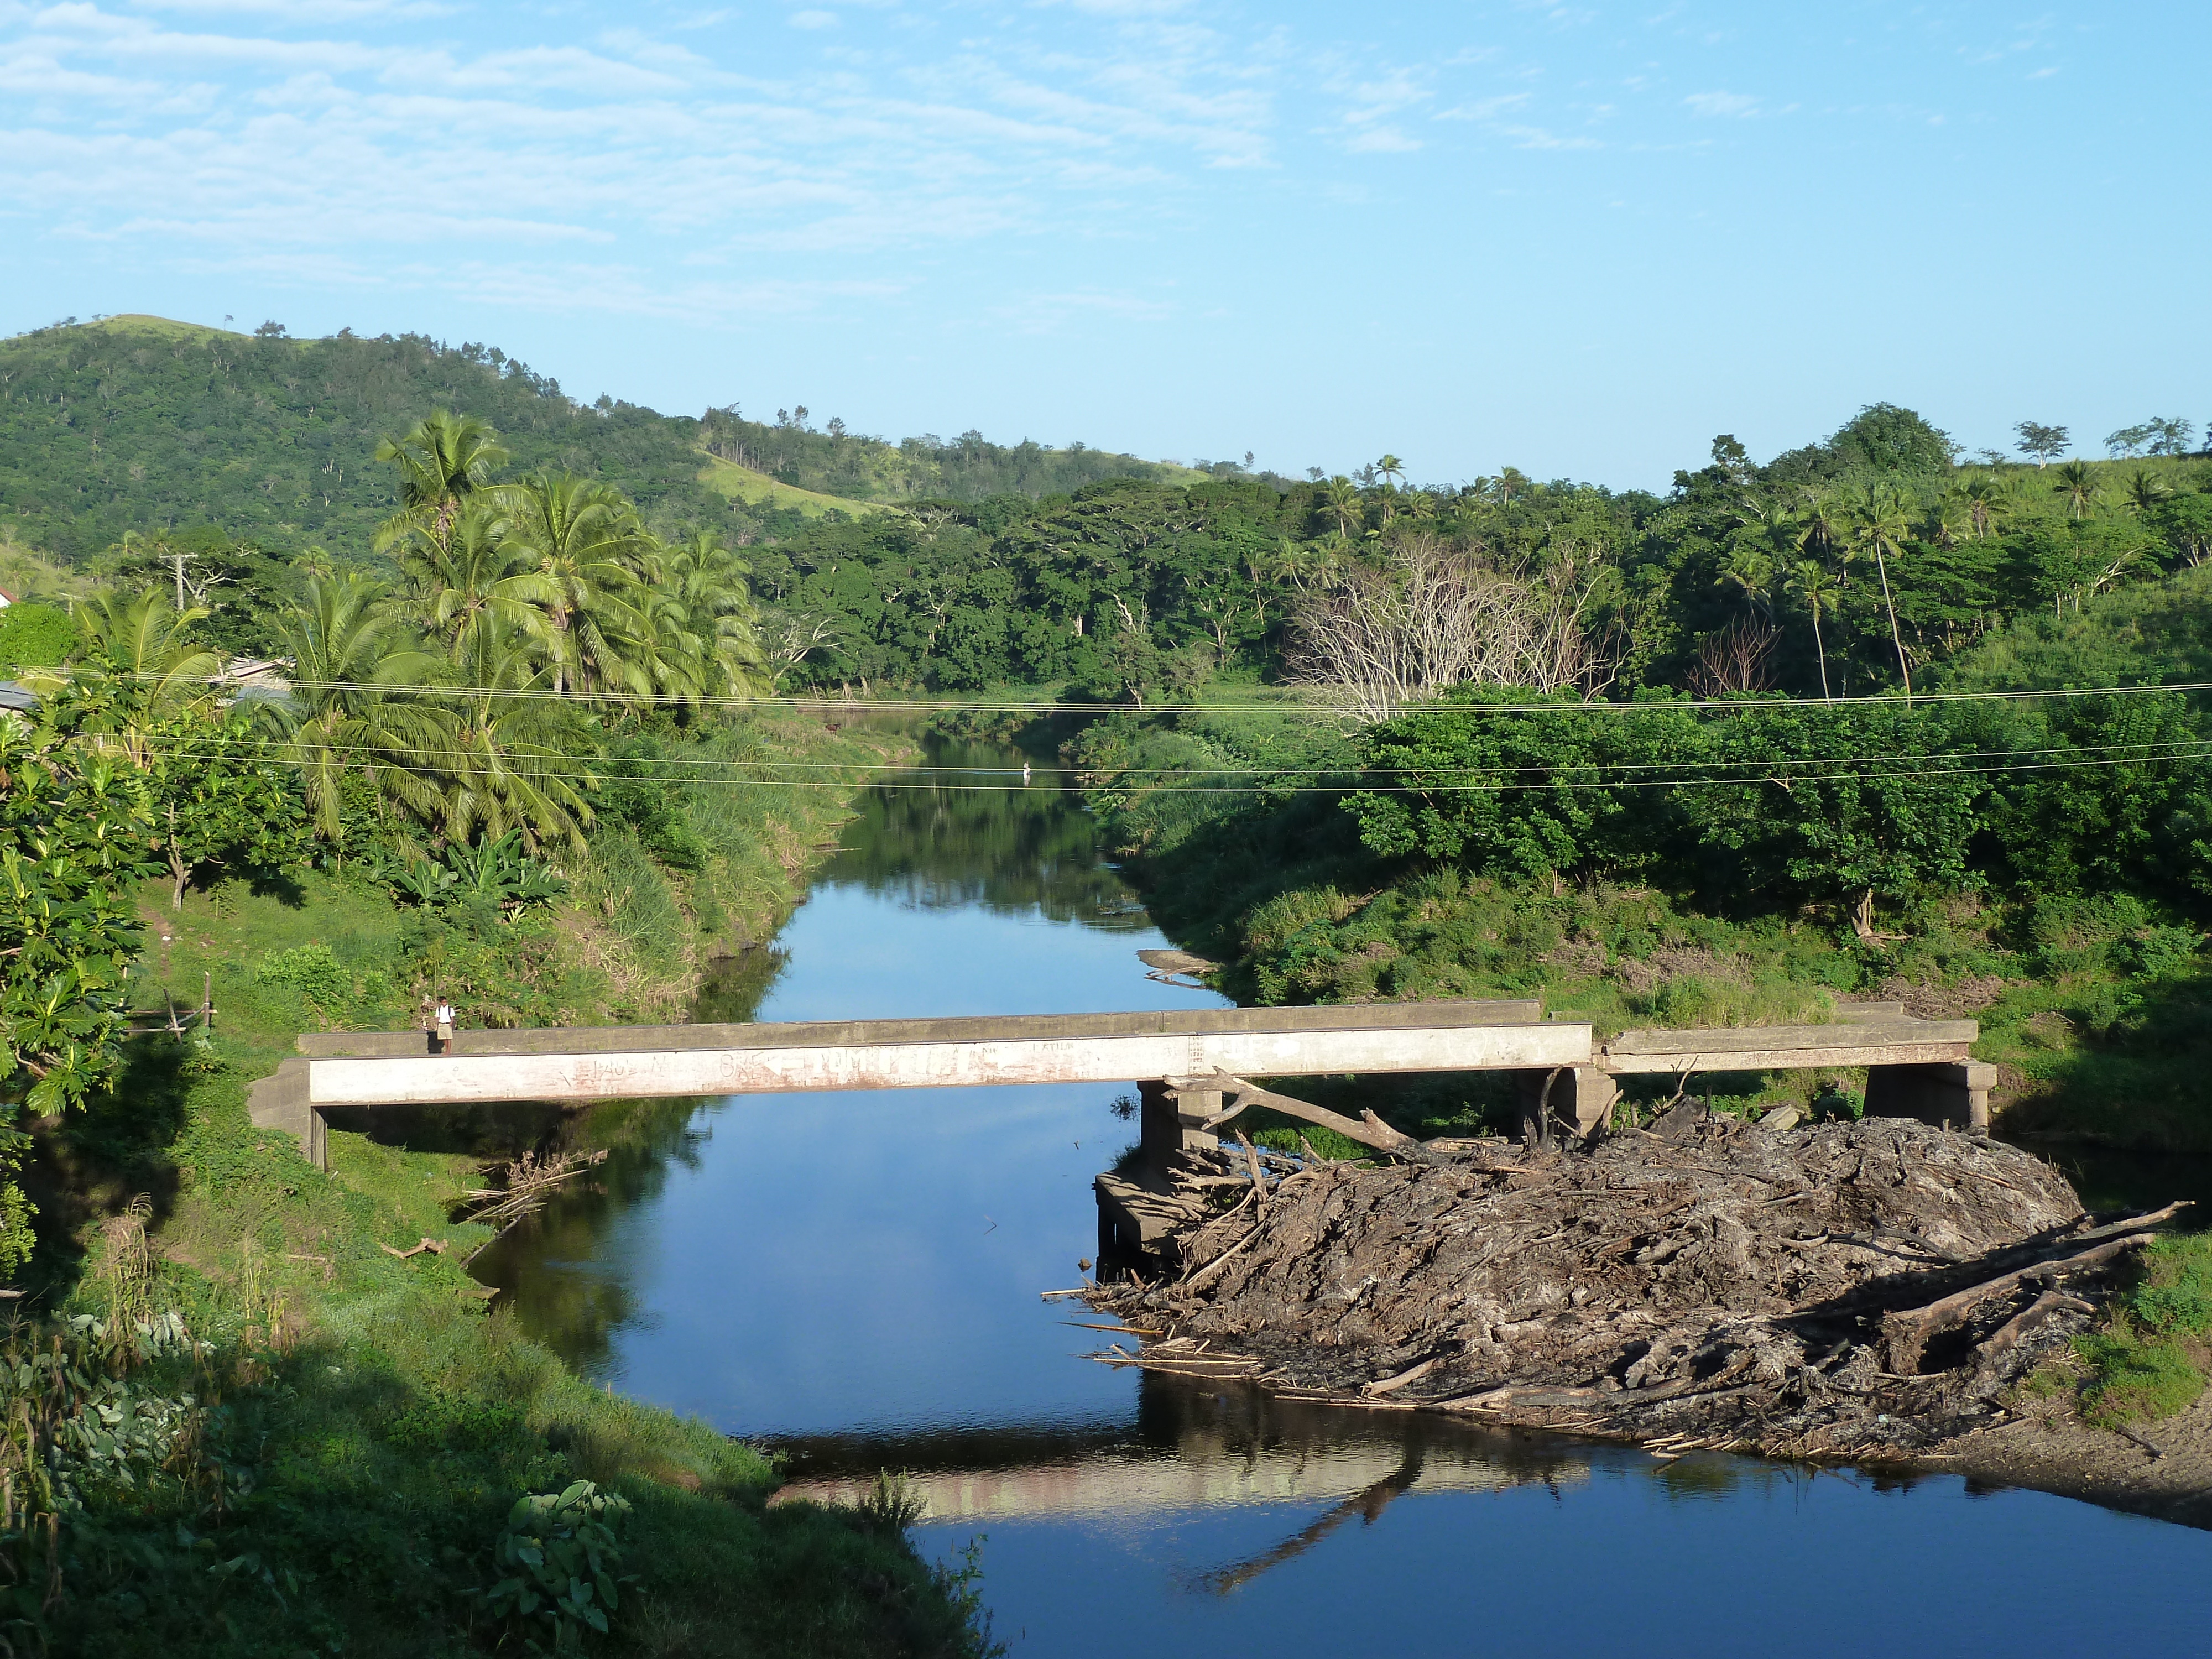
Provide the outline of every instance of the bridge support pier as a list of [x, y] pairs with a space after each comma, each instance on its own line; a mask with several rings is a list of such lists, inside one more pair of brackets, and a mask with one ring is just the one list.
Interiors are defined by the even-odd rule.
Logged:
[[296, 1137], [303, 1156], [319, 1169], [329, 1169], [325, 1120], [310, 1102], [308, 1062], [301, 1059], [287, 1059], [271, 1075], [255, 1080], [249, 1087], [247, 1101], [251, 1120], [256, 1127], [279, 1129]]
[[1140, 1145], [1147, 1161], [1155, 1170], [1164, 1170], [1172, 1154], [1215, 1148], [1219, 1138], [1201, 1127], [1206, 1120], [1222, 1109], [1224, 1097], [1219, 1091], [1174, 1091], [1165, 1080], [1147, 1080], [1139, 1083]]
[[1543, 1134], [1546, 1104], [1553, 1124], [1572, 1124], [1577, 1134], [1585, 1137], [1607, 1122], [1620, 1091], [1612, 1076], [1596, 1066], [1574, 1066], [1549, 1071], [1524, 1070], [1516, 1073], [1520, 1092], [1522, 1139], [1531, 1143]]
[[1948, 1126], [1972, 1133], [1986, 1133], [1990, 1124], [1990, 1091], [1996, 1079], [1996, 1067], [1987, 1062], [1969, 1060], [1964, 1061], [1869, 1066], [1863, 1108], [1867, 1116], [1905, 1116], [1939, 1127]]

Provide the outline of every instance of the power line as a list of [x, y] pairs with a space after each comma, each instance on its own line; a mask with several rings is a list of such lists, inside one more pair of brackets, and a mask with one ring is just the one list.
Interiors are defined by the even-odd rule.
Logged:
[[[1786, 767], [1804, 776], [1809, 769], [1996, 758], [2011, 763], [2034, 757], [2136, 753], [2120, 756], [2117, 763], [2189, 757], [2212, 750], [2212, 740], [2194, 738], [1995, 750], [1960, 750], [1833, 757], [1799, 756], [1650, 762], [1535, 761], [1451, 766], [1337, 766], [1292, 767], [1255, 765], [1155, 768], [1075, 766], [1047, 768], [1095, 779], [1135, 779], [1321, 777], [1344, 781], [1323, 787], [1330, 792], [1367, 787], [1355, 781], [1369, 777], [1449, 779], [1541, 771], [1577, 774], [1674, 772], [1677, 781], [1708, 781], [1705, 774], [1738, 770], [1768, 772]], [[1018, 775], [1024, 769], [873, 761], [818, 762], [721, 757], [589, 756], [571, 757], [577, 769], [619, 777], [611, 766], [665, 767], [663, 781], [684, 781], [682, 769], [949, 775]], [[387, 763], [397, 751], [373, 744], [308, 744], [306, 747]], [[149, 745], [182, 753], [234, 740], [179, 735], [147, 740]], [[410, 748], [403, 752], [416, 759], [481, 759], [483, 750]], [[861, 787], [871, 779], [831, 780], [843, 787]], [[745, 781], [770, 783], [787, 780], [765, 778]], [[2020, 769], [2015, 763], [1991, 769]]]
[[[549, 701], [590, 710], [603, 702], [623, 708], [720, 708], [826, 713], [911, 714], [944, 713], [1060, 714], [1303, 714], [1355, 719], [1352, 709], [1311, 696], [1238, 703], [1149, 703], [1044, 701], [1041, 699], [857, 698], [829, 696], [769, 696], [672, 694], [611, 694], [605, 698], [581, 698], [547, 687], [496, 689], [437, 684], [300, 679], [285, 682], [289, 690], [358, 691], [382, 696], [442, 697], [469, 701]], [[1872, 694], [1815, 699], [1786, 696], [1671, 699], [1664, 702], [1409, 702], [1392, 716], [1453, 714], [1728, 713], [1785, 708], [1808, 711], [1834, 708], [2013, 702], [2212, 691], [2209, 681], [2107, 686]], [[113, 677], [133, 681], [170, 681], [169, 675], [133, 670]], [[282, 694], [268, 688], [268, 700], [278, 701]]]
[[[1786, 787], [1797, 782], [1874, 782], [1904, 779], [2009, 775], [2136, 764], [2185, 756], [2115, 755], [2094, 758], [2010, 765], [1963, 767], [1916, 766], [1893, 771], [1814, 773], [1782, 764], [1768, 765], [1765, 776], [1711, 778], [1694, 776], [1610, 780], [1553, 780], [1526, 783], [1500, 782], [1452, 786], [1464, 793], [1505, 793], [1555, 790], [1580, 791], [1692, 787], [1698, 784]], [[671, 781], [778, 788], [869, 789], [903, 793], [1092, 793], [1091, 787], [1075, 784], [958, 784], [928, 781], [868, 782], [863, 781], [724, 777]], [[1428, 794], [1432, 786], [1211, 786], [1179, 789], [1180, 793], [1237, 795]], [[408, 763], [374, 750], [366, 751], [383, 769], [434, 780], [446, 775], [446, 769]], [[499, 774], [521, 781], [576, 781], [582, 767], [575, 770], [529, 770], [508, 766]], [[289, 766], [300, 770], [319, 769], [318, 763], [304, 757], [272, 754], [253, 763]], [[2212, 740], [2193, 745], [2191, 753], [2212, 752]]]

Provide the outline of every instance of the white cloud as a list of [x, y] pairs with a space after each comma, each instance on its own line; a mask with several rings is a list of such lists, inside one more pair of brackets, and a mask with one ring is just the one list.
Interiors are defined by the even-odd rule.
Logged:
[[1692, 94], [1681, 101], [1696, 114], [1706, 118], [1741, 118], [1759, 113], [1759, 100], [1753, 96], [1722, 91]]
[[1583, 136], [1560, 137], [1536, 125], [1509, 125], [1497, 129], [1502, 135], [1512, 140], [1515, 148], [1540, 150], [1593, 150], [1604, 148], [1600, 140]]
[[805, 30], [817, 30], [836, 27], [840, 21], [835, 13], [819, 9], [805, 9], [794, 13], [787, 19], [791, 27]]

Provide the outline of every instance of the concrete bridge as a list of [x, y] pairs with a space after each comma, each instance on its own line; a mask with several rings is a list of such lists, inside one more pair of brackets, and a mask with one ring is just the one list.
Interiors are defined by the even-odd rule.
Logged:
[[1993, 1068], [1970, 1060], [1974, 1022], [1913, 1020], [1896, 1004], [1857, 1005], [1831, 1025], [1629, 1032], [1599, 1042], [1589, 1024], [1571, 1016], [1547, 1018], [1533, 1000], [933, 1019], [467, 1031], [457, 1035], [450, 1054], [431, 1054], [425, 1033], [312, 1033], [297, 1039], [301, 1054], [253, 1085], [248, 1103], [255, 1123], [295, 1133], [307, 1157], [323, 1165], [327, 1109], [607, 1099], [1076, 1082], [1122, 1082], [1141, 1085], [1144, 1144], [1156, 1155], [1197, 1141], [1222, 1097], [1170, 1079], [1498, 1071], [1517, 1073], [1531, 1105], [1587, 1130], [1610, 1111], [1620, 1076], [1869, 1067], [1868, 1110], [1984, 1128]]

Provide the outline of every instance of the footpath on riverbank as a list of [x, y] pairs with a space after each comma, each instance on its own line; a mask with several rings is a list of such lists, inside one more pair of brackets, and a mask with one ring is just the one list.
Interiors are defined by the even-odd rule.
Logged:
[[[417, 988], [404, 976], [423, 921], [359, 878], [312, 872], [293, 890], [151, 896], [142, 1004], [166, 982], [191, 1006], [212, 981], [215, 1030], [138, 1038], [119, 1088], [44, 1133], [33, 1175], [46, 1238], [21, 1306], [64, 1320], [65, 1364], [27, 1420], [63, 1478], [58, 1524], [15, 1499], [0, 1624], [15, 1650], [242, 1656], [463, 1654], [526, 1635], [544, 1647], [605, 1625], [605, 1650], [647, 1654], [966, 1654], [980, 1646], [973, 1579], [931, 1571], [902, 1536], [896, 1511], [764, 1504], [778, 1478], [768, 1460], [706, 1425], [590, 1386], [496, 1311], [465, 1264], [497, 1231], [467, 1194], [500, 1185], [477, 1148], [500, 1124], [459, 1118], [414, 1151], [333, 1133], [327, 1174], [246, 1119], [246, 1087], [289, 1054], [298, 1029], [408, 1024]], [[684, 997], [717, 950], [768, 939], [851, 806], [845, 791], [769, 787], [747, 796], [748, 822], [724, 827], [757, 854], [671, 873], [604, 860], [570, 905], [494, 950], [447, 939], [453, 974], [507, 972], [507, 1000], [592, 1024]], [[776, 733], [799, 756], [860, 764], [905, 757], [905, 738], [799, 729]], [[670, 905], [659, 954], [634, 951], [623, 929], [645, 927]], [[459, 994], [464, 1021], [483, 1018], [485, 1001]], [[94, 1412], [111, 1429], [105, 1440], [82, 1431]], [[12, 1361], [41, 1364], [18, 1337]]]

